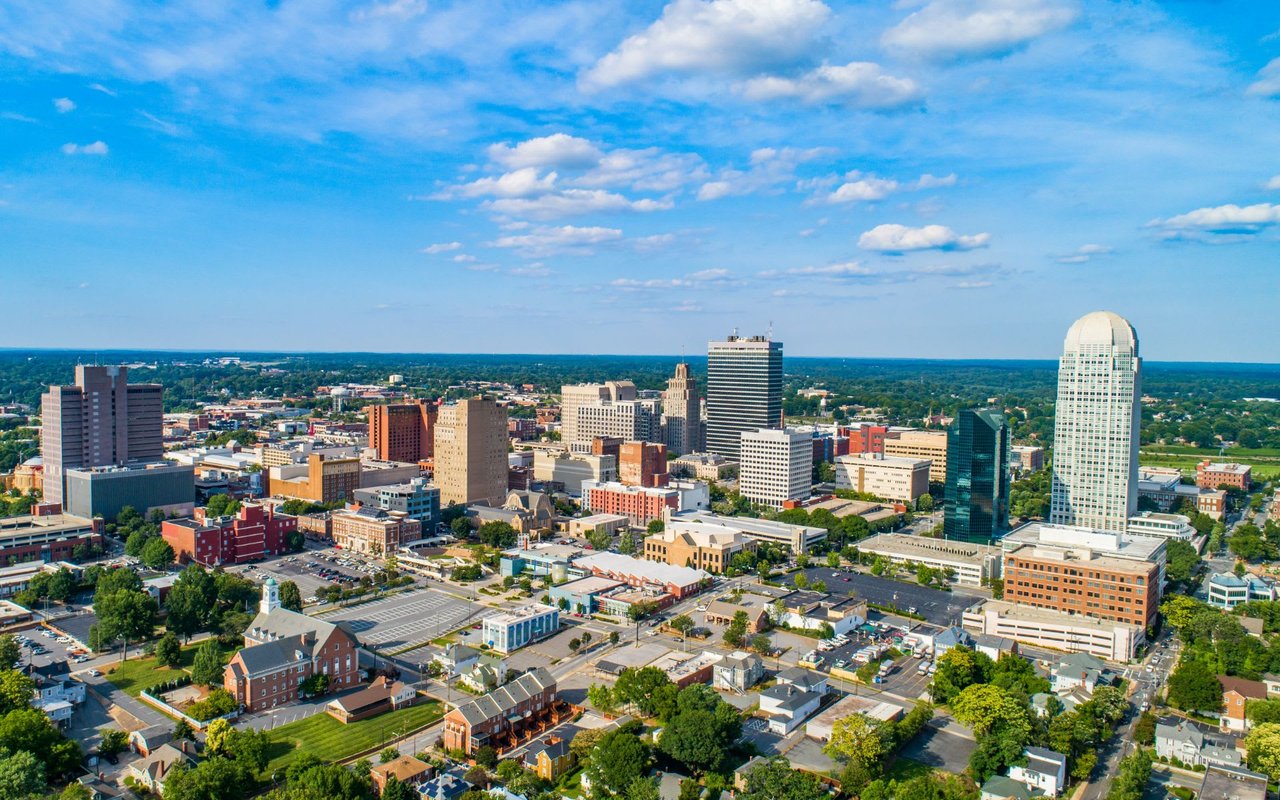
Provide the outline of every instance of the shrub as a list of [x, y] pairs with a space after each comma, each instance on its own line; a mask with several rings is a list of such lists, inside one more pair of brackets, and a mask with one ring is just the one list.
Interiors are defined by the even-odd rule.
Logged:
[[238, 704], [234, 697], [224, 689], [217, 688], [212, 690], [205, 699], [192, 704], [185, 710], [187, 716], [203, 722], [229, 713], [238, 709]]

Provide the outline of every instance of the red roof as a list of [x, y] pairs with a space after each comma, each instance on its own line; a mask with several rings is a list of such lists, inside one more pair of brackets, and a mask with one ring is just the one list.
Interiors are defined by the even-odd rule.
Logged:
[[1250, 680], [1238, 677], [1219, 675], [1218, 679], [1223, 686], [1224, 694], [1233, 691], [1248, 699], [1267, 699], [1267, 689], [1265, 684], [1259, 681]]

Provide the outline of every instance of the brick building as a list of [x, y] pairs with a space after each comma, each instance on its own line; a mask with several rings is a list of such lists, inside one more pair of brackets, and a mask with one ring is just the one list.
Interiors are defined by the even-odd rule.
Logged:
[[1247, 492], [1251, 489], [1251, 466], [1237, 463], [1215, 463], [1205, 459], [1196, 466], [1196, 486], [1202, 489], [1217, 489], [1224, 485]]
[[331, 535], [337, 547], [353, 551], [380, 556], [395, 552], [402, 544], [422, 538], [422, 523], [403, 513], [366, 506], [332, 512], [331, 521]]
[[92, 520], [64, 514], [37, 514], [0, 519], [0, 565], [36, 561], [55, 561], [74, 560], [77, 547], [101, 547], [103, 543], [101, 519]]
[[170, 544], [179, 563], [196, 562], [208, 567], [221, 565], [246, 563], [284, 552], [287, 546], [287, 534], [298, 529], [296, 517], [277, 512], [275, 508], [253, 503], [243, 504], [236, 516], [208, 517], [206, 508], [197, 508], [193, 517], [163, 521], [160, 534]]
[[304, 500], [319, 503], [333, 503], [341, 500], [348, 501], [352, 499], [355, 491], [361, 487], [361, 464], [358, 457], [341, 457], [329, 458], [322, 454], [311, 453], [306, 464], [292, 464], [270, 467], [267, 472], [268, 492], [273, 495]]
[[529, 736], [542, 730], [554, 716], [557, 699], [557, 684], [550, 672], [544, 667], [537, 667], [508, 684], [450, 711], [444, 718], [443, 744], [446, 749], [457, 750], [470, 754], [487, 745], [501, 752], [518, 744]]
[[887, 426], [863, 424], [856, 427], [839, 428], [839, 437], [847, 439], [847, 451], [836, 455], [871, 453], [884, 454], [884, 442], [888, 432]]
[[432, 458], [434, 453], [433, 436], [438, 407], [433, 403], [422, 399], [407, 403], [368, 406], [365, 410], [368, 417], [370, 446], [376, 449], [379, 459], [398, 462], [416, 462]]
[[358, 643], [354, 635], [340, 624], [335, 624], [284, 609], [280, 605], [278, 586], [271, 577], [264, 583], [259, 612], [244, 633], [244, 647], [232, 657], [224, 671], [224, 687], [247, 711], [255, 712], [284, 705], [298, 699], [301, 684], [313, 674], [323, 674], [329, 677], [329, 691], [341, 691], [359, 686], [360, 680]]
[[634, 525], [645, 526], [651, 521], [663, 519], [680, 509], [680, 494], [678, 490], [653, 487], [627, 486], [617, 482], [598, 483], [593, 481], [583, 481], [583, 507], [595, 514], [611, 514], [627, 516]]
[[628, 485], [647, 487], [658, 487], [667, 485], [669, 478], [666, 446], [662, 444], [634, 441], [622, 443], [619, 450], [618, 461], [618, 476], [621, 483]]

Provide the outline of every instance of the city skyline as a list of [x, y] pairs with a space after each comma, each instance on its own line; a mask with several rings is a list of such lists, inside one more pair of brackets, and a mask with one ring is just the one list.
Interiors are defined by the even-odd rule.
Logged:
[[1241, 337], [1223, 326], [1185, 324], [1227, 313], [1264, 318], [1275, 264], [1280, 163], [1275, 157], [1280, 39], [1265, 3], [1108, 5], [1064, 0], [932, 0], [904, 5], [680, 0], [612, 8], [572, 3], [510, 10], [497, 3], [433, 4], [406, 2], [327, 5], [302, 15], [288, 2], [238, 14], [181, 6], [164, 13], [133, 3], [69, 14], [35, 4], [7, 8], [0, 40], [10, 91], [0, 106], [0, 136], [10, 157], [0, 179], [0, 233], [9, 245], [3, 273], [11, 293], [40, 301], [11, 305], [10, 346], [208, 349], [207, 327], [190, 325], [187, 298], [217, 296], [218, 350], [263, 346], [262, 304], [321, 299], [358, 275], [364, 288], [340, 308], [348, 325], [269, 325], [272, 344], [288, 351], [457, 352], [572, 352], [583, 328], [595, 353], [692, 352], [732, 328], [775, 331], [793, 356], [1027, 358], [1055, 351], [1062, 321], [1110, 307], [1143, 329], [1150, 361], [1274, 362], [1275, 334]]

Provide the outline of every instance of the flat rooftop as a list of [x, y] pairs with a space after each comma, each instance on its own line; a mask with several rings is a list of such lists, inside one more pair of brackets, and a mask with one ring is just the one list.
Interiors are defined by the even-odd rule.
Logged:
[[576, 567], [639, 578], [648, 581], [684, 587], [690, 586], [710, 577], [709, 573], [699, 569], [674, 566], [659, 562], [650, 561], [610, 552], [599, 552], [594, 554], [578, 558], [573, 562]]
[[27, 515], [0, 519], [0, 537], [24, 535], [35, 533], [49, 533], [63, 530], [72, 531], [91, 528], [93, 524], [92, 520], [67, 514], [56, 514], [44, 516], [37, 516]]
[[554, 588], [558, 590], [577, 594], [597, 594], [626, 585], [618, 581], [602, 577], [590, 576], [566, 583]]
[[994, 600], [988, 600], [983, 603], [975, 604], [966, 613], [984, 613], [994, 611], [1002, 618], [1035, 624], [1095, 630], [1108, 633], [1118, 628], [1124, 628], [1136, 632], [1144, 630], [1139, 626], [1077, 615], [1071, 615], [1033, 607], [1020, 605]]
[[861, 551], [899, 556], [908, 558], [933, 559], [965, 563], [980, 567], [985, 559], [998, 556], [1001, 552], [1001, 547], [971, 543], [936, 539], [893, 533], [883, 533], [858, 542], [856, 546]]
[[500, 612], [486, 617], [482, 621], [497, 624], [509, 624], [559, 610], [550, 606], [536, 605], [529, 605], [504, 612]]
[[1250, 465], [1231, 462], [1215, 462], [1204, 465], [1204, 471], [1242, 475], [1252, 470]]
[[712, 526], [720, 530], [737, 531], [749, 535], [763, 536], [770, 538], [790, 538], [801, 533], [807, 538], [826, 535], [828, 531], [819, 527], [793, 524], [776, 521], [741, 517], [729, 517], [706, 512], [690, 512], [673, 516], [672, 523], [680, 522], [688, 524], [695, 523], [706, 526]]
[[823, 727], [833, 727], [836, 721], [855, 714], [861, 714], [873, 720], [888, 721], [896, 718], [904, 712], [904, 708], [897, 704], [863, 696], [849, 695], [809, 720], [808, 724]]
[[545, 543], [531, 545], [528, 549], [514, 548], [504, 551], [502, 555], [509, 558], [520, 558], [528, 560], [555, 559], [568, 560], [581, 555], [586, 552], [583, 548], [571, 545], [564, 545]]
[[1166, 543], [1163, 539], [1139, 536], [1125, 536], [1119, 533], [1088, 528], [1057, 525], [1039, 522], [1031, 522], [1013, 531], [1001, 540], [1001, 547], [1006, 554], [1017, 553], [1021, 556], [1038, 560], [1086, 563], [1098, 568], [1120, 571], [1145, 571], [1164, 554]]

